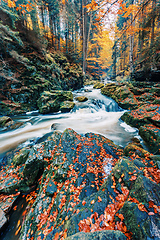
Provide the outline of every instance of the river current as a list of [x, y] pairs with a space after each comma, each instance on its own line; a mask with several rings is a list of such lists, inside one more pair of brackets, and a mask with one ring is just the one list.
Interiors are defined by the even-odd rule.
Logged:
[[[95, 89], [91, 86], [87, 86], [80, 90], [73, 92], [75, 105], [74, 109], [69, 113], [63, 113], [59, 112], [55, 114], [51, 114], [45, 115], [39, 114], [38, 111], [30, 112], [26, 113], [26, 115], [13, 117], [13, 120], [16, 121], [25, 122], [24, 127], [18, 129], [0, 133], [0, 151], [1, 157], [6, 152], [16, 147], [21, 144], [21, 147], [36, 143], [37, 139], [40, 139], [44, 135], [52, 131], [57, 130], [63, 131], [67, 128], [73, 128], [77, 133], [84, 134], [90, 132], [101, 134], [106, 137], [112, 140], [114, 143], [124, 147], [130, 142], [132, 137], [139, 137], [138, 130], [129, 126], [120, 120], [121, 115], [126, 111], [121, 108], [118, 105], [115, 101], [101, 94], [100, 89]], [[88, 101], [79, 103], [81, 102], [76, 101], [76, 96], [86, 96], [88, 99]]]

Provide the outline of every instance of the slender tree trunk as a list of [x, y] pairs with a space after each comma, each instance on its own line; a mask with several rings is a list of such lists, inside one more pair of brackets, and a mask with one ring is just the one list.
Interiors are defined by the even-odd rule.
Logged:
[[82, 53], [83, 69], [82, 67], [83, 71], [84, 76], [85, 74], [85, 61], [86, 57], [85, 53], [86, 55], [85, 46], [85, 36], [86, 38], [85, 33], [85, 21], [84, 6], [84, 0], [82, 0], [82, 27], [83, 31], [82, 29], [83, 33], [82, 31], [83, 37], [83, 41], [82, 45], [83, 45]]
[[[129, 56], [130, 70], [131, 78], [134, 72], [134, 68], [133, 57], [134, 41], [134, 34], [131, 34], [129, 37], [130, 45]], [[133, 16], [131, 12], [131, 23], [134, 27], [135, 25], [135, 20], [134, 23], [132, 23], [133, 19]]]
[[57, 21], [58, 22], [57, 25], [58, 39], [58, 49], [59, 51], [61, 47], [60, 44], [60, 33], [61, 35], [60, 30], [61, 32], [60, 25], [60, 16], [58, 14]]
[[116, 71], [117, 73], [116, 68], [117, 56], [117, 52], [116, 49], [117, 51], [116, 47], [117, 49], [116, 42], [113, 47], [113, 79], [116, 79]]
[[156, 16], [155, 18], [156, 14], [155, 12], [156, 4], [156, 0], [153, 0], [152, 3], [153, 14], [152, 19], [152, 23], [151, 38], [151, 42], [150, 47], [152, 50], [151, 65], [151, 69], [153, 70], [157, 70], [157, 68], [155, 62], [156, 62], [155, 57], [155, 53], [156, 55], [155, 50], [154, 44], [155, 32], [155, 20]]
[[87, 60], [88, 52], [88, 48], [90, 36], [91, 29], [92, 21], [92, 13], [91, 11], [90, 16], [89, 26], [87, 39], [86, 46], [86, 58]]

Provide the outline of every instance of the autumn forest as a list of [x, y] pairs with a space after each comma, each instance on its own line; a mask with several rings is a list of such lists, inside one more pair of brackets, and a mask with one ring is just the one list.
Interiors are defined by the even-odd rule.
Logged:
[[146, 240], [160, 240], [160, 84], [160, 0], [155, 0], [0, 0], [0, 239], [5, 240]]

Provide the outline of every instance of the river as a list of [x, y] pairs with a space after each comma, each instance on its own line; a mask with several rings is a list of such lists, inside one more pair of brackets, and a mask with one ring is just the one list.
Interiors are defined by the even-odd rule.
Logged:
[[[136, 137], [140, 138], [138, 134], [138, 130], [129, 126], [120, 120], [120, 118], [126, 110], [121, 109], [115, 101], [101, 94], [100, 89], [95, 89], [91, 86], [87, 86], [80, 90], [73, 92], [74, 97], [75, 105], [74, 109], [69, 113], [63, 113], [59, 112], [55, 114], [43, 115], [38, 113], [38, 111], [30, 112], [26, 113], [26, 115], [12, 117], [12, 119], [16, 121], [25, 122], [25, 126], [16, 130], [13, 130], [5, 132], [1, 131], [0, 136], [0, 153], [2, 157], [6, 152], [17, 147], [17, 146], [21, 144], [21, 147], [36, 143], [37, 139], [39, 139], [44, 135], [56, 129], [57, 130], [63, 131], [67, 128], [72, 128], [77, 132], [81, 134], [85, 134], [87, 132], [92, 132], [104, 135], [106, 137], [112, 140], [114, 143], [124, 147], [130, 142], [132, 137]], [[76, 101], [76, 97], [82, 95], [87, 97], [89, 101], [79, 103], [81, 102]]]

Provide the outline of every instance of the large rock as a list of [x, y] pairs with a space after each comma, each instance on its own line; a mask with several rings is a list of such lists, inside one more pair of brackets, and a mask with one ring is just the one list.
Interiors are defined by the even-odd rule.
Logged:
[[160, 154], [160, 129], [151, 124], [143, 126], [142, 125], [139, 129], [139, 133], [140, 135], [143, 139], [149, 148], [150, 150], [153, 154], [158, 154], [156, 155]]
[[64, 112], [69, 112], [74, 108], [75, 104], [73, 101], [66, 101], [62, 102], [62, 104], [60, 106], [60, 108], [61, 112], [66, 113]]
[[[63, 109], [64, 104], [65, 105], [68, 105], [68, 107], [66, 106], [66, 108], [67, 110], [72, 109], [74, 104], [73, 101], [73, 96], [72, 92], [68, 91], [63, 91], [55, 90], [53, 91], [44, 91], [41, 95], [37, 102], [40, 113], [44, 113], [43, 114], [47, 113], [58, 112], [61, 108], [62, 107], [62, 111], [65, 110], [65, 106]], [[70, 101], [70, 105], [69, 103], [68, 101]], [[71, 107], [71, 103], [72, 101], [72, 105]], [[67, 104], [66, 102], [67, 100]]]
[[[55, 232], [61, 232], [61, 226], [68, 222], [69, 218], [75, 213], [75, 209], [78, 214], [78, 208], [76, 209], [79, 203], [82, 208], [82, 202], [84, 198], [90, 199], [91, 194], [95, 194], [94, 198], [96, 199], [97, 204], [94, 211], [98, 208], [101, 214], [106, 207], [106, 199], [109, 203], [109, 198], [105, 198], [105, 194], [102, 190], [101, 193], [104, 197], [104, 201], [99, 204], [97, 193], [104, 180], [103, 179], [103, 164], [107, 164], [112, 159], [117, 159], [122, 153], [122, 149], [114, 144], [113, 142], [99, 135], [93, 134], [86, 134], [85, 137], [78, 134], [71, 129], [67, 129], [62, 133], [56, 132], [43, 143], [33, 147], [36, 149], [35, 156], [43, 156], [44, 161], [49, 164], [44, 170], [41, 181], [41, 185], [33, 209], [29, 213], [23, 228], [21, 237], [26, 240], [26, 234], [29, 233], [29, 238], [32, 237], [31, 232], [33, 232], [36, 239], [38, 236], [45, 237], [41, 235], [41, 227], [43, 226], [46, 230], [48, 239], [54, 238]], [[56, 222], [52, 221], [52, 213], [56, 218]], [[88, 205], [90, 210], [92, 207], [89, 201], [86, 206]], [[33, 223], [30, 232], [29, 227], [31, 222]], [[30, 153], [28, 159], [32, 158], [33, 154]], [[46, 211], [46, 217], [43, 217], [44, 211]], [[92, 212], [88, 211], [87, 215], [83, 216], [88, 216]], [[78, 217], [77, 219], [78, 223], [82, 219]], [[56, 223], [57, 229], [53, 226]]]
[[17, 122], [13, 121], [10, 117], [6, 116], [4, 116], [0, 118], [0, 127], [5, 128], [5, 130], [13, 130], [18, 128], [25, 125], [24, 124], [23, 122]]
[[27, 148], [24, 148], [18, 152], [19, 153], [15, 155], [12, 161], [14, 162], [12, 163], [16, 166], [20, 165], [24, 163], [26, 162], [24, 161], [26, 161], [30, 151], [30, 149], [26, 147]]
[[0, 118], [0, 127], [5, 127], [5, 126], [7, 123], [12, 121], [12, 119], [11, 118], [7, 116], [4, 116]]

